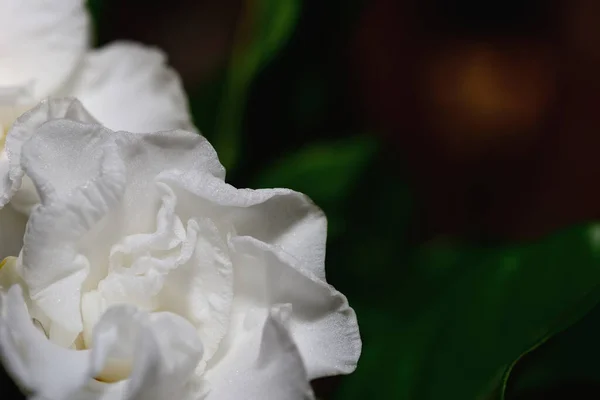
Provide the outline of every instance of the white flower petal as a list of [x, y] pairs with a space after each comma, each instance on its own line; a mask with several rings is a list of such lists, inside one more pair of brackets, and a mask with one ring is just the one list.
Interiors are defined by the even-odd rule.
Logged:
[[[118, 243], [121, 238], [129, 237], [127, 247], [134, 241], [149, 239], [153, 242], [164, 239], [169, 241], [174, 238], [182, 242], [176, 235], [167, 239], [164, 231], [156, 236], [157, 213], [160, 209], [162, 192], [159, 183], [154, 180], [157, 174], [168, 168], [188, 169], [195, 168], [211, 171], [220, 177], [225, 174], [213, 149], [204, 138], [188, 132], [178, 131], [151, 134], [147, 135], [108, 132], [104, 136], [86, 126], [62, 120], [63, 125], [53, 125], [70, 134], [60, 133], [55, 139], [41, 139], [48, 142], [44, 153], [53, 158], [51, 171], [56, 174], [42, 179], [61, 186], [53, 191], [59, 193], [69, 192], [72, 186], [83, 182], [88, 173], [98, 164], [102, 151], [106, 150], [115, 159], [113, 163], [121, 163], [123, 167], [123, 192], [118, 201], [114, 202], [102, 219], [92, 226], [91, 230], [80, 238], [78, 245], [81, 254], [85, 255], [91, 266], [90, 273], [84, 285], [84, 291], [93, 290], [109, 271], [109, 257], [112, 247]], [[63, 149], [54, 148], [54, 142], [58, 147], [63, 139], [69, 144]], [[73, 203], [74, 213], [81, 213], [86, 210], [77, 210], [78, 204]], [[40, 153], [41, 160], [46, 160], [45, 155]], [[136, 245], [142, 251], [141, 242]], [[111, 142], [119, 140], [118, 146]], [[71, 134], [74, 138], [64, 139]], [[76, 170], [72, 165], [81, 166]]]
[[74, 351], [58, 346], [47, 339], [42, 332], [35, 327], [25, 305], [21, 289], [18, 285], [14, 285], [6, 294], [1, 294], [0, 298], [2, 311], [0, 317], [0, 353], [4, 366], [8, 372], [22, 388], [44, 399], [67, 399], [89, 380], [91, 374], [90, 367], [90, 351]]
[[180, 199], [188, 198], [187, 202], [197, 205], [199, 198], [206, 200], [204, 206], [213, 220], [233, 225], [239, 236], [251, 236], [261, 241], [278, 247], [298, 260], [298, 265], [307, 269], [321, 280], [325, 282], [325, 271], [324, 267], [327, 221], [322, 211], [305, 195], [288, 189], [266, 189], [262, 190], [238, 189], [198, 170], [189, 170], [183, 173], [168, 171], [161, 174], [159, 179], [170, 184], [174, 188], [185, 189], [178, 194]]
[[[115, 134], [98, 126], [59, 120], [49, 122], [38, 128], [24, 146], [21, 159], [24, 169], [34, 182], [41, 197], [41, 206], [35, 209], [30, 218], [23, 255], [23, 278], [30, 287], [32, 297], [52, 320], [62, 319], [61, 326], [74, 334], [82, 329], [82, 321], [77, 313], [82, 284], [89, 291], [107, 272], [107, 252], [119, 237], [151, 231], [156, 212], [155, 198], [158, 193], [153, 178], [166, 168], [199, 169], [211, 171], [220, 178], [225, 174], [211, 146], [201, 136], [180, 131], [142, 135], [122, 133]], [[74, 300], [58, 302], [61, 297]], [[125, 169], [124, 164], [137, 167]]]
[[292, 310], [289, 328], [292, 336], [303, 358], [310, 379], [333, 375], [350, 373], [354, 370], [361, 352], [361, 341], [355, 313], [348, 305], [346, 298], [331, 286], [323, 282], [308, 271], [294, 265], [295, 261], [286, 254], [251, 237], [237, 237], [232, 239], [235, 279], [235, 295], [246, 300], [246, 304], [267, 307], [279, 304], [291, 304]]
[[188, 262], [192, 255], [197, 234], [197, 229], [188, 226], [187, 232], [181, 221], [175, 213], [176, 199], [172, 191], [165, 184], [158, 184], [158, 191], [161, 195], [162, 204], [154, 218], [157, 227], [153, 233], [138, 233], [124, 237], [111, 247], [108, 262], [108, 276], [98, 283], [98, 290], [107, 304], [129, 303], [151, 312], [158, 306], [156, 298], [164, 285], [167, 275], [174, 270]]
[[[157, 177], [162, 171], [171, 169], [177, 171], [191, 169], [206, 170], [223, 180], [224, 171], [212, 147], [205, 139], [198, 135], [181, 131], [172, 131], [149, 134], [129, 134], [125, 132], [112, 133], [112, 137], [118, 137], [119, 145], [114, 153], [127, 167], [125, 173], [126, 186], [122, 197], [99, 224], [95, 225], [91, 232], [83, 237], [80, 243], [81, 252], [86, 255], [91, 265], [90, 275], [84, 285], [85, 291], [93, 290], [109, 271], [109, 255], [113, 246], [122, 238], [130, 237], [127, 242], [145, 237], [152, 237], [157, 231], [157, 213], [160, 209], [162, 199], [161, 184]], [[180, 218], [186, 225], [190, 218]], [[70, 172], [64, 170], [64, 176], [69, 177]], [[71, 160], [67, 159], [62, 162], [69, 165]], [[55, 156], [63, 158], [64, 154], [60, 153]], [[76, 126], [72, 129], [84, 129]], [[96, 145], [102, 147], [102, 141]]]
[[[5, 145], [5, 150], [1, 156], [0, 165], [0, 208], [7, 204], [21, 187], [24, 173], [21, 163], [21, 153], [23, 144], [33, 136], [42, 124], [54, 120], [64, 118], [83, 123], [96, 123], [93, 117], [86, 111], [78, 100], [70, 98], [56, 99], [42, 101], [39, 105], [24, 114], [16, 120], [8, 134]], [[33, 197], [37, 199], [37, 193], [31, 193], [34, 188], [26, 184], [23, 190], [28, 193], [19, 195], [27, 202], [31, 202]]]
[[220, 235], [215, 225], [209, 220], [192, 220], [187, 224], [194, 227], [196, 234], [191, 244], [193, 248], [193, 254], [189, 261], [171, 272], [168, 277], [158, 299], [160, 309], [176, 313], [188, 319], [197, 329], [204, 346], [205, 352], [202, 364], [197, 372], [202, 372], [205, 362], [210, 359], [217, 350], [222, 338], [226, 335], [229, 325], [229, 320], [233, 298], [233, 270], [226, 242]]
[[186, 95], [177, 73], [167, 65], [165, 54], [156, 49], [129, 42], [118, 42], [91, 52], [87, 55], [81, 68], [74, 76], [72, 80], [64, 89], [62, 94], [79, 98], [87, 109], [103, 124], [113, 130], [123, 130], [133, 132], [152, 132], [165, 130], [180, 129], [191, 131], [195, 130], [189, 111]]
[[[130, 306], [119, 306], [109, 309], [100, 320], [94, 331], [94, 347], [90, 350], [71, 350], [56, 345], [47, 339], [42, 332], [35, 327], [27, 310], [20, 286], [15, 285], [5, 294], [0, 295], [0, 353], [5, 367], [9, 373], [23, 389], [34, 394], [35, 398], [63, 400], [80, 399], [131, 400], [196, 399], [202, 387], [194, 376], [194, 370], [202, 355], [202, 345], [197, 336], [194, 327], [182, 318], [170, 313], [158, 313], [151, 315], [141, 312]], [[106, 384], [94, 382], [93, 377], [110, 383]]]
[[111, 248], [108, 276], [99, 282], [97, 290], [84, 294], [83, 307], [87, 310], [83, 315], [85, 325], [92, 325], [105, 308], [113, 304], [126, 303], [135, 305], [148, 311], [159, 310], [173, 312], [186, 318], [195, 326], [204, 345], [206, 359], [210, 358], [227, 330], [229, 313], [233, 296], [233, 273], [226, 243], [210, 220], [188, 219], [186, 229], [176, 214], [177, 201], [172, 190], [164, 184], [156, 183], [163, 194], [161, 207], [156, 218], [156, 232], [127, 236]]
[[92, 353], [92, 363], [94, 371], [100, 371], [97, 378], [109, 381], [128, 378], [124, 391], [118, 399], [131, 400], [148, 400], [181, 399], [194, 398], [194, 394], [200, 389], [194, 378], [195, 368], [202, 356], [202, 344], [198, 338], [194, 327], [184, 319], [172, 313], [161, 313], [149, 314], [138, 311], [133, 306], [121, 305], [109, 309], [102, 317], [95, 328]]
[[89, 260], [80, 253], [79, 242], [108, 212], [118, 204], [125, 185], [124, 168], [119, 157], [117, 143], [105, 139], [111, 133], [98, 125], [85, 125], [65, 120], [50, 121], [40, 127], [32, 138], [24, 144], [22, 151], [23, 168], [34, 183], [40, 195], [41, 205], [32, 212], [27, 226], [22, 254], [23, 278], [28, 286], [32, 300], [45, 312], [52, 321], [73, 334], [73, 340], [83, 328], [80, 313], [81, 287], [89, 272]]
[[[201, 170], [213, 175], [220, 180], [224, 179], [225, 171], [211, 145], [200, 135], [182, 131], [171, 131], [146, 134], [131, 134], [124, 132], [118, 132], [120, 143], [121, 156], [125, 164], [130, 167], [127, 171], [127, 191], [121, 204], [123, 208], [124, 224], [123, 231], [121, 236], [152, 232], [154, 228], [157, 205], [160, 201], [160, 195], [157, 184], [161, 173], [168, 170], [178, 174], [183, 171], [192, 170]], [[182, 218], [183, 222], [190, 218]]]
[[224, 170], [211, 147], [201, 136], [181, 131], [140, 134], [110, 131], [97, 125], [71, 121], [67, 117], [13, 133], [19, 157], [7, 180], [11, 189], [24, 172], [34, 185], [40, 204], [32, 209], [19, 259], [5, 274], [0, 273], [0, 288], [15, 282], [27, 288], [27, 305], [32, 315], [40, 316], [52, 344], [87, 346], [93, 348], [87, 374], [112, 383], [91, 382], [72, 399], [198, 399], [205, 393], [199, 373], [205, 376], [211, 399], [312, 399], [309, 379], [353, 371], [362, 348], [356, 318], [345, 297], [326, 283], [324, 269], [326, 222], [322, 212], [304, 195], [288, 190], [238, 190], [224, 183]]
[[42, 1], [38, 0], [0, 0], [0, 86], [12, 86], [33, 83], [34, 97], [40, 99], [48, 95], [66, 81], [88, 47], [89, 41], [89, 17], [83, 0]]
[[208, 370], [206, 379], [209, 383], [207, 400], [309, 400], [314, 398], [302, 360], [297, 348], [285, 325], [284, 318], [281, 308], [273, 308], [267, 316], [253, 316], [263, 320], [254, 329], [240, 331], [235, 343], [223, 360], [212, 369]]
[[31, 302], [26, 284], [21, 277], [21, 270], [22, 268], [17, 257], [8, 257], [2, 262], [2, 266], [0, 269], [0, 291], [4, 293], [8, 292], [10, 288], [18, 284], [24, 292], [23, 295], [29, 314], [40, 326], [47, 337], [51, 327], [50, 321], [40, 308]]

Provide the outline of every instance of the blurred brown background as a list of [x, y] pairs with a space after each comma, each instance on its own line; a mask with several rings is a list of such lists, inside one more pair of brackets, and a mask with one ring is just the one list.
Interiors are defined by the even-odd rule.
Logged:
[[[345, 70], [351, 107], [362, 111], [365, 126], [375, 126], [395, 148], [399, 161], [407, 162], [422, 208], [418, 226], [423, 240], [441, 236], [467, 235], [480, 240], [532, 239], [561, 226], [600, 216], [600, 193], [595, 187], [595, 177], [600, 171], [595, 155], [600, 139], [597, 132], [600, 122], [597, 111], [600, 61], [600, 3], [593, 0], [506, 0], [502, 1], [374, 0], [363, 3], [354, 25], [346, 29], [346, 50], [338, 52], [337, 67]], [[101, 41], [125, 38], [163, 47], [189, 89], [212, 79], [226, 64], [237, 33], [253, 1], [238, 0], [174, 0], [168, 1], [115, 0], [104, 2], [106, 23], [102, 25]], [[334, 35], [340, 24], [332, 19], [318, 22], [327, 27], [303, 27]], [[328, 17], [326, 5], [304, 5]]]
[[358, 31], [356, 64], [366, 112], [397, 146], [399, 157], [407, 160], [424, 205], [423, 218], [426, 238], [441, 235], [468, 235], [473, 238], [495, 240], [535, 238], [554, 229], [600, 216], [600, 193], [594, 183], [600, 171], [596, 158], [599, 139], [598, 93], [600, 58], [600, 3], [594, 0], [556, 1], [406, 1], [378, 0], [368, 4]]

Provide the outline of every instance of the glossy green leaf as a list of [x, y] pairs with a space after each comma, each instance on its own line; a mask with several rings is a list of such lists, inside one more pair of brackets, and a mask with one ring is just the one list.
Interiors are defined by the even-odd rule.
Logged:
[[243, 19], [238, 31], [237, 38], [230, 65], [226, 75], [218, 112], [216, 118], [215, 132], [213, 142], [222, 163], [227, 169], [231, 169], [235, 165], [241, 145], [241, 134], [243, 117], [248, 91], [255, 76], [287, 40], [293, 30], [300, 10], [300, 0], [247, 0]]
[[326, 212], [329, 222], [329, 234], [333, 236], [344, 230], [343, 210], [342, 206], [349, 198], [376, 152], [378, 143], [373, 138], [366, 136], [358, 136], [351, 138], [332, 142], [312, 144], [294, 153], [284, 157], [273, 165], [263, 170], [259, 176], [252, 182], [251, 186], [261, 188], [286, 187], [306, 194]]
[[547, 391], [551, 391], [558, 387], [568, 387], [572, 385], [596, 386], [596, 397], [600, 395], [600, 306], [596, 306], [592, 311], [570, 328], [550, 339], [522, 358], [514, 368], [508, 382], [508, 389], [505, 398], [510, 400], [523, 399], [542, 398]]
[[[355, 302], [364, 335], [364, 355], [355, 374], [347, 378], [338, 399], [363, 399], [369, 396], [378, 398], [431, 400], [444, 399], [496, 399], [503, 388], [503, 379], [513, 363], [540, 342], [564, 329], [588, 311], [599, 299], [597, 288], [600, 281], [600, 225], [572, 228], [533, 244], [495, 249], [443, 249], [444, 253], [438, 257], [436, 249], [423, 249], [410, 264], [404, 280], [395, 282], [395, 289], [387, 289], [388, 304], [377, 308], [363, 307]], [[390, 281], [386, 277], [378, 276], [362, 283], [381, 291], [379, 281]]]

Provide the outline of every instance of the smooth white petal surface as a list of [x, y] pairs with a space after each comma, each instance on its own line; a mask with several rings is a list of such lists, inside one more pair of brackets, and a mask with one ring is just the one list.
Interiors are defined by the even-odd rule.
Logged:
[[0, 86], [12, 86], [32, 84], [35, 98], [40, 99], [48, 95], [64, 83], [81, 59], [89, 45], [89, 17], [83, 0], [66, 0], [54, 1], [32, 0], [0, 0]]
[[38, 323], [38, 328], [41, 328], [45, 335], [48, 335], [51, 329], [50, 321], [40, 308], [33, 303], [30, 298], [26, 283], [24, 281], [21, 276], [22, 265], [19, 262], [19, 258], [10, 256], [2, 261], [2, 266], [0, 269], [0, 291], [4, 293], [8, 292], [11, 287], [18, 284], [24, 292], [23, 296], [30, 316]]
[[247, 325], [237, 331], [239, 335], [223, 360], [214, 368], [207, 372], [206, 380], [210, 383], [207, 400], [309, 400], [314, 398], [302, 360], [297, 348], [286, 327], [287, 306], [273, 307], [270, 312], [265, 310], [262, 315], [251, 315], [247, 316], [248, 321], [242, 321], [242, 325]]
[[289, 327], [291, 334], [303, 358], [310, 379], [333, 375], [351, 373], [355, 368], [361, 352], [361, 341], [355, 313], [349, 306], [345, 296], [300, 266], [296, 265], [296, 261], [280, 250], [250, 237], [237, 237], [230, 240], [234, 253], [232, 254], [235, 270], [235, 296], [245, 300], [246, 307], [250, 303], [256, 306], [271, 307], [278, 304], [291, 304], [291, 313]]
[[81, 67], [62, 91], [64, 95], [77, 97], [84, 105], [99, 121], [110, 129], [134, 132], [151, 132], [176, 129], [195, 131], [189, 110], [187, 98], [177, 73], [168, 66], [165, 54], [156, 49], [129, 42], [116, 42], [87, 54]]
[[[78, 100], [70, 98], [43, 100], [40, 104], [17, 119], [10, 130], [6, 139], [5, 148], [0, 157], [0, 208], [9, 202], [21, 186], [24, 173], [21, 163], [21, 153], [23, 144], [33, 136], [41, 125], [49, 121], [65, 118], [83, 123], [97, 123], [94, 119], [82, 106]], [[32, 198], [37, 198], [37, 194], [32, 192], [33, 186], [27, 185], [22, 195], [22, 201], [26, 203], [32, 202]]]

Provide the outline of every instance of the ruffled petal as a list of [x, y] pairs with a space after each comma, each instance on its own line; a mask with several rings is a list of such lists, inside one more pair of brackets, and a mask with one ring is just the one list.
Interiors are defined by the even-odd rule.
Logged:
[[93, 371], [98, 371], [96, 379], [106, 382], [116, 382], [127, 379], [120, 397], [115, 396], [114, 399], [137, 400], [194, 399], [202, 389], [201, 384], [195, 377], [195, 369], [202, 356], [202, 345], [193, 326], [183, 318], [168, 312], [149, 314], [138, 311], [135, 307], [128, 305], [120, 305], [109, 309], [102, 317], [94, 329], [92, 360]]
[[183, 204], [193, 204], [195, 209], [206, 213], [221, 229], [234, 235], [248, 235], [244, 237], [234, 237], [231, 242], [234, 251], [235, 295], [238, 302], [266, 307], [289, 302], [294, 310], [290, 329], [307, 366], [308, 375], [311, 379], [319, 377], [353, 372], [361, 351], [361, 341], [355, 314], [349, 306], [345, 297], [326, 283], [324, 269], [326, 222], [322, 212], [304, 195], [286, 189], [258, 190], [237, 189], [203, 172], [189, 171], [181, 173], [167, 171], [158, 176], [160, 180], [177, 189], [178, 197]]
[[187, 262], [171, 272], [168, 276], [158, 298], [160, 309], [174, 312], [184, 317], [195, 326], [204, 345], [205, 354], [197, 372], [201, 373], [206, 363], [217, 350], [222, 339], [228, 331], [230, 314], [234, 295], [233, 290], [233, 269], [226, 242], [221, 236], [215, 225], [210, 220], [202, 219], [188, 221], [188, 227], [195, 230], [194, 240], [189, 241], [191, 256]]
[[[211, 147], [201, 136], [181, 131], [141, 134], [109, 131], [101, 126], [61, 119], [38, 126], [21, 143], [19, 167], [33, 182], [41, 204], [32, 209], [16, 271], [27, 290], [32, 305], [46, 317], [50, 341], [68, 347], [81, 332], [95, 332], [83, 342], [101, 353], [92, 363], [94, 376], [109, 381], [127, 378], [99, 391], [104, 398], [159, 399], [201, 393], [202, 383], [192, 379], [191, 368], [199, 375], [205, 367], [213, 398], [311, 399], [309, 379], [352, 371], [361, 352], [361, 342], [355, 315], [344, 297], [325, 282], [324, 269], [326, 222], [322, 212], [305, 196], [289, 190], [238, 190], [224, 183], [224, 170]], [[181, 343], [172, 338], [180, 334], [205, 342], [203, 348], [190, 338]], [[169, 346], [185, 349], [180, 354], [193, 354], [192, 358], [180, 358]], [[154, 329], [155, 314], [167, 316]], [[166, 360], [164, 351], [172, 352], [177, 361]], [[242, 325], [236, 322], [239, 315], [247, 317]], [[132, 350], [142, 345], [145, 351]], [[161, 311], [148, 316], [147, 311]], [[114, 338], [126, 338], [123, 343]]]
[[[225, 172], [212, 146], [204, 138], [199, 135], [183, 131], [170, 131], [145, 134], [135, 134], [123, 132], [115, 133], [119, 136], [121, 156], [127, 166], [131, 166], [127, 171], [127, 191], [121, 204], [123, 208], [123, 214], [126, 218], [121, 236], [150, 232], [154, 231], [154, 218], [160, 198], [160, 193], [157, 184], [160, 180], [160, 175], [165, 171], [179, 174], [185, 171], [201, 170], [219, 180], [224, 180]], [[190, 218], [182, 216], [181, 220], [186, 221]], [[177, 197], [179, 202], [179, 193]]]
[[286, 324], [286, 314], [290, 313], [287, 306], [273, 308], [262, 316], [252, 315], [247, 316], [248, 321], [241, 325], [247, 325], [238, 331], [239, 335], [225, 357], [213, 368], [207, 371], [206, 377], [209, 392], [205, 400], [310, 400], [314, 398], [307, 374], [297, 347], [289, 333]]
[[89, 273], [90, 267], [89, 259], [80, 251], [79, 243], [119, 202], [124, 190], [125, 182], [124, 167], [119, 156], [119, 146], [110, 139], [112, 133], [98, 125], [85, 125], [65, 120], [46, 122], [24, 145], [22, 151], [22, 162], [24, 170], [34, 183], [40, 196], [41, 205], [34, 209], [29, 219], [24, 239], [24, 248], [21, 254], [22, 276], [28, 287], [32, 299], [60, 329], [71, 333], [73, 341], [83, 327], [80, 312], [81, 288]]
[[235, 294], [244, 300], [243, 307], [269, 307], [279, 304], [291, 304], [291, 316], [289, 329], [303, 359], [310, 379], [333, 375], [350, 373], [355, 369], [361, 352], [361, 340], [355, 313], [349, 306], [345, 296], [304, 269], [294, 264], [296, 261], [280, 250], [250, 237], [236, 237], [231, 240], [235, 274]]
[[185, 226], [176, 213], [177, 201], [172, 190], [166, 185], [158, 183], [162, 196], [162, 204], [156, 217], [156, 230], [152, 233], [143, 233], [127, 236], [115, 244], [110, 251], [108, 275], [98, 283], [97, 289], [83, 295], [84, 341], [89, 326], [93, 326], [104, 310], [114, 304], [127, 303], [148, 311], [160, 310], [173, 312], [187, 319], [195, 327], [204, 345], [205, 359], [209, 359], [216, 350], [222, 337], [226, 334], [233, 295], [233, 273], [226, 243], [210, 220], [196, 219], [187, 220]]
[[195, 376], [195, 368], [202, 356], [202, 345], [197, 336], [194, 327], [182, 318], [170, 313], [158, 313], [149, 315], [130, 306], [119, 306], [109, 309], [101, 318], [94, 330], [94, 347], [90, 350], [73, 350], [58, 346], [47, 339], [41, 330], [36, 327], [27, 310], [20, 286], [14, 285], [6, 294], [0, 294], [0, 353], [5, 368], [23, 390], [34, 395], [34, 399], [55, 399], [60, 400], [83, 399], [124, 400], [163, 400], [169, 398], [187, 400], [197, 399], [204, 388]]
[[182, 171], [167, 171], [160, 174], [159, 179], [180, 190], [179, 197], [198, 207], [200, 200], [208, 216], [224, 225], [232, 225], [237, 235], [253, 237], [263, 242], [277, 247], [298, 260], [298, 266], [306, 268], [321, 281], [325, 282], [325, 251], [327, 228], [327, 222], [324, 214], [306, 195], [287, 189], [265, 189], [261, 190], [237, 189], [221, 180], [197, 170]]
[[[202, 137], [188, 132], [178, 131], [150, 134], [115, 133], [96, 125], [78, 123], [64, 119], [48, 122], [33, 131], [18, 150], [22, 153], [19, 168], [31, 178], [40, 196], [40, 206], [32, 210], [25, 238], [25, 250], [22, 255], [23, 277], [30, 289], [32, 298], [50, 317], [75, 336], [83, 327], [79, 313], [80, 293], [93, 289], [107, 273], [109, 251], [121, 237], [152, 232], [156, 221], [157, 203], [160, 198], [159, 183], [154, 180], [161, 171], [197, 169], [212, 172], [221, 180], [225, 173], [213, 149]], [[48, 102], [51, 108], [59, 101], [52, 100]], [[16, 134], [22, 125], [16, 125]], [[42, 115], [45, 109], [37, 109]]]
[[65, 82], [80, 61], [89, 44], [89, 17], [83, 0], [42, 1], [38, 0], [0, 0], [0, 86], [32, 85], [35, 99], [40, 99], [50, 94]]
[[14, 284], [7, 293], [0, 295], [1, 308], [0, 323], [0, 354], [5, 368], [22, 389], [45, 399], [70, 399], [72, 395], [88, 382], [93, 373], [90, 369], [90, 351], [74, 351], [58, 346], [47, 339], [43, 332], [36, 327], [28, 312], [20, 286]]
[[35, 135], [38, 128], [46, 122], [63, 118], [79, 122], [92, 124], [96, 122], [92, 116], [86, 111], [78, 100], [71, 98], [44, 100], [40, 104], [17, 119], [10, 130], [6, 139], [5, 148], [0, 160], [0, 208], [7, 204], [19, 189], [24, 185], [23, 192], [19, 194], [21, 203], [29, 205], [38, 198], [33, 186], [27, 182], [23, 183], [24, 173], [21, 163], [21, 155], [23, 144]]
[[90, 52], [86, 57], [79, 71], [74, 75], [73, 80], [63, 89], [63, 95], [78, 97], [87, 109], [103, 124], [113, 130], [123, 130], [131, 132], [151, 132], [178, 129], [195, 131], [189, 110], [187, 98], [177, 73], [167, 65], [165, 54], [159, 50], [128, 42], [118, 42]]

